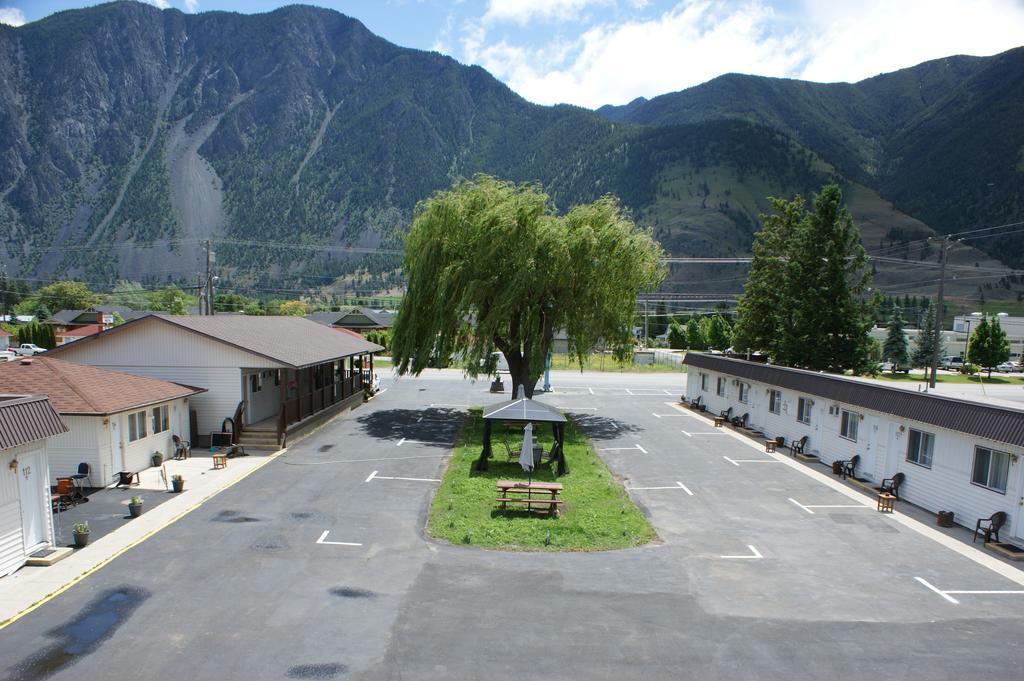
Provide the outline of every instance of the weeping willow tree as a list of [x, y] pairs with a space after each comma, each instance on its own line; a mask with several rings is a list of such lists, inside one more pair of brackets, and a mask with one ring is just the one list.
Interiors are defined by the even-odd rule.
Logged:
[[497, 349], [507, 358], [515, 395], [521, 384], [531, 397], [556, 332], [565, 329], [571, 354], [580, 360], [600, 341], [626, 356], [632, 349], [631, 325], [638, 293], [655, 288], [664, 276], [660, 247], [624, 213], [615, 197], [607, 196], [574, 208], [561, 217], [553, 212], [548, 196], [535, 186], [514, 184], [481, 175], [433, 195], [418, 206], [406, 244], [404, 265], [408, 288], [393, 329], [392, 354], [399, 374], [418, 374], [435, 358], [460, 357], [467, 374], [473, 377], [489, 372], [491, 354]]

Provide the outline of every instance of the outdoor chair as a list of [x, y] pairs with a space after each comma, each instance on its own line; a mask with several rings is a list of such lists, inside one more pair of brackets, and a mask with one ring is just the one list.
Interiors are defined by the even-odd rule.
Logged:
[[900, 500], [899, 493], [899, 489], [905, 478], [905, 474], [901, 472], [897, 472], [892, 478], [887, 478], [883, 479], [881, 487], [879, 487], [879, 491], [883, 493], [891, 494], [898, 500]]
[[702, 400], [702, 396], [698, 395], [695, 399], [689, 401], [689, 407], [692, 409], [697, 409], [701, 406]]
[[749, 411], [741, 416], [732, 418], [731, 423], [734, 428], [746, 428], [749, 417]]
[[54, 510], [64, 511], [69, 507], [77, 505], [78, 500], [76, 492], [77, 492], [74, 482], [71, 478], [58, 478], [56, 492], [53, 496], [53, 502]]
[[734, 408], [730, 407], [729, 408], [720, 412], [720, 417], [728, 421], [731, 419], [732, 412]]
[[191, 443], [188, 441], [183, 439], [176, 435], [172, 435], [172, 441], [175, 447], [175, 453], [174, 458], [177, 460], [189, 458], [191, 451]]
[[989, 519], [977, 519], [976, 526], [972, 542], [975, 542], [980, 533], [983, 537], [983, 543], [990, 543], [993, 537], [998, 544], [999, 540], [999, 531], [1005, 523], [1007, 519], [1007, 513], [1002, 511], [994, 513]]
[[69, 476], [81, 490], [83, 480], [88, 480], [90, 489], [92, 487], [91, 480], [91, 468], [89, 464], [85, 462], [81, 462], [78, 466], [76, 474]]
[[855, 477], [855, 472], [860, 460], [860, 455], [854, 455], [851, 459], [842, 461], [840, 461], [841, 467], [841, 474], [843, 479], [847, 479], [849, 477]]
[[789, 447], [791, 455], [795, 456], [797, 454], [804, 454], [806, 446], [810, 437], [805, 435], [799, 440], [790, 443]]

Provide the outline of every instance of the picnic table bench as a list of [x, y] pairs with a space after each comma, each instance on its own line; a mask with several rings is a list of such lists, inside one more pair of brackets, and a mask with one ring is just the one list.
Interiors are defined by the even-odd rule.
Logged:
[[557, 514], [559, 505], [565, 503], [557, 498], [563, 489], [563, 484], [557, 483], [512, 481], [507, 480], [499, 480], [496, 484], [498, 495], [496, 501], [501, 503], [502, 510], [506, 509], [508, 503], [520, 503], [525, 505], [528, 510], [534, 510], [535, 506], [539, 510], [546, 511], [551, 514]]

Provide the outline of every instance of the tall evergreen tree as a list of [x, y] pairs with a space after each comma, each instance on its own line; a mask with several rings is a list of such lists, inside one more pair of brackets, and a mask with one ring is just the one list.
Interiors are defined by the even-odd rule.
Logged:
[[913, 366], [918, 368], [929, 367], [936, 352], [940, 358], [945, 351], [941, 334], [935, 331], [935, 307], [929, 304], [925, 308], [924, 315], [915, 342], [911, 360]]
[[1009, 342], [1006, 334], [996, 317], [989, 318], [983, 314], [980, 322], [972, 333], [969, 340], [966, 360], [988, 370], [989, 378], [994, 367], [1008, 360], [1011, 354]]
[[686, 347], [691, 350], [702, 351], [708, 348], [707, 342], [699, 321], [695, 318], [691, 317], [686, 326]]
[[706, 334], [707, 344], [710, 349], [719, 350], [725, 350], [731, 346], [732, 336], [732, 331], [727, 321], [720, 315], [715, 314], [709, 321]]
[[678, 323], [674, 319], [669, 325], [668, 335], [669, 347], [673, 349], [685, 349], [687, 346], [687, 337], [686, 328]]
[[906, 368], [910, 361], [907, 342], [901, 310], [897, 305], [893, 310], [888, 326], [888, 333], [883, 348], [883, 360], [891, 363], [893, 373], [902, 368]]

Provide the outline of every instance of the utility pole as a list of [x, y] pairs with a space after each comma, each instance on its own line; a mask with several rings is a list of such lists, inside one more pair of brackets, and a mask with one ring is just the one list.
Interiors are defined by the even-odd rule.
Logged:
[[205, 241], [206, 257], [206, 280], [205, 284], [206, 300], [206, 315], [214, 315], [213, 303], [214, 293], [213, 284], [212, 265], [215, 261], [215, 253], [212, 251], [210, 239]]
[[649, 299], [645, 298], [644, 303], [644, 328], [643, 332], [644, 336], [643, 343], [643, 348], [646, 349], [648, 341], [648, 300]]
[[[931, 364], [931, 372], [929, 386], [932, 390], [936, 387], [937, 371], [939, 360], [939, 349], [941, 345], [941, 333], [943, 324], [944, 300], [944, 281], [946, 262], [950, 244], [948, 235], [942, 238], [940, 249], [940, 273], [934, 331], [935, 335]], [[930, 238], [929, 242], [935, 240]]]

